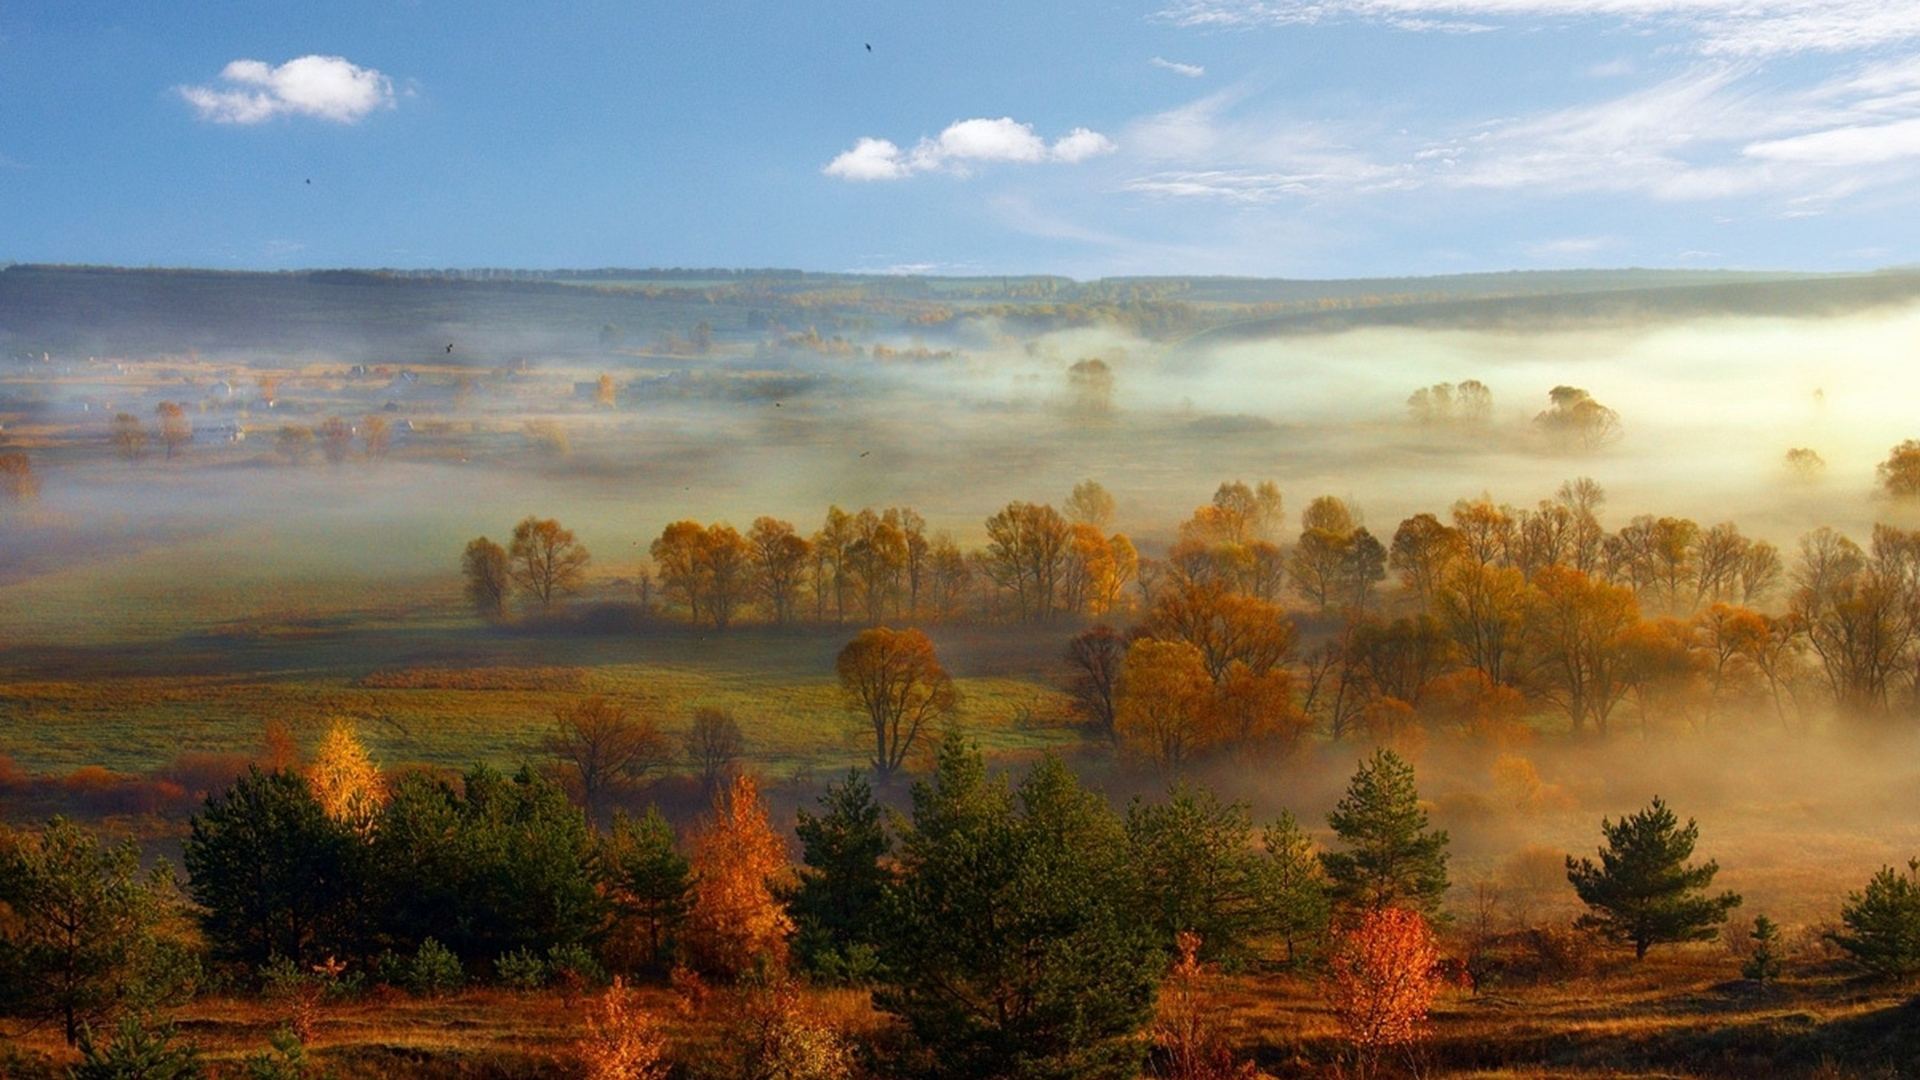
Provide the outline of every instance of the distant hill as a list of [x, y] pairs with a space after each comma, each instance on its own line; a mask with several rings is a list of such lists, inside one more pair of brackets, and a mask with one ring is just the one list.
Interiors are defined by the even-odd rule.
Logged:
[[46, 351], [108, 355], [163, 352], [323, 352], [331, 357], [394, 360], [447, 354], [484, 363], [532, 354], [600, 354], [699, 332], [738, 342], [776, 339], [787, 333], [936, 339], [963, 335], [975, 321], [1018, 333], [1108, 323], [1166, 342], [1239, 338], [1381, 326], [1530, 326], [1726, 315], [1819, 315], [1920, 300], [1920, 270], [1838, 275], [1794, 273], [1624, 269], [1494, 273], [1406, 278], [1315, 281], [1224, 277], [1135, 277], [1077, 281], [1053, 276], [939, 277], [846, 274], [774, 269], [435, 270], [318, 270], [269, 273], [20, 264], [0, 269], [0, 352], [13, 355]]

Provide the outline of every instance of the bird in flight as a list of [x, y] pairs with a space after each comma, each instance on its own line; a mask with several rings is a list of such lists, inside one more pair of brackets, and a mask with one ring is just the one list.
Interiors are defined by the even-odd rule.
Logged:
[[865, 47], [866, 51], [871, 52], [873, 51], [870, 43], [865, 43]]
[[869, 451], [862, 451], [858, 456], [861, 458], [865, 458], [871, 453], [870, 449]]
[[446, 353], [449, 354], [453, 353], [454, 346], [451, 342], [446, 347]]
[[305, 180], [305, 184], [309, 185], [310, 187], [311, 183], [311, 179], [309, 178]]

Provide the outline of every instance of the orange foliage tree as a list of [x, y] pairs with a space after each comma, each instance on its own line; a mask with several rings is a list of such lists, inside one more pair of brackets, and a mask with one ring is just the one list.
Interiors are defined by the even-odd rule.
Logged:
[[586, 1021], [586, 1031], [576, 1045], [586, 1080], [665, 1080], [671, 1070], [666, 1055], [666, 1038], [657, 1021], [640, 1006], [637, 995], [616, 976], [611, 986], [595, 1001]]
[[1385, 1053], [1410, 1050], [1428, 1035], [1428, 1013], [1442, 986], [1437, 945], [1426, 919], [1414, 910], [1392, 907], [1367, 910], [1338, 935], [1330, 958], [1323, 993], [1354, 1056], [1358, 1075], [1370, 1075]]
[[693, 872], [692, 901], [683, 935], [689, 961], [700, 971], [730, 979], [764, 967], [784, 967], [793, 923], [778, 893], [791, 873], [784, 841], [772, 828], [754, 776], [742, 773], [716, 797], [710, 818], [693, 837], [689, 862]]
[[958, 698], [950, 677], [935, 654], [933, 642], [919, 629], [895, 630], [879, 627], [860, 632], [842, 649], [837, 660], [837, 672], [849, 708], [868, 722], [873, 738], [872, 766], [883, 781], [897, 771], [932, 724], [954, 712]]
[[335, 720], [317, 750], [307, 776], [315, 797], [328, 816], [364, 832], [371, 829], [373, 820], [386, 797], [385, 786], [378, 767], [371, 759], [349, 723]]
[[1198, 934], [1183, 931], [1176, 936], [1177, 957], [1160, 992], [1157, 1017], [1152, 1030], [1156, 1052], [1154, 1075], [1167, 1080], [1254, 1080], [1259, 1074], [1253, 1063], [1237, 1061], [1221, 1030], [1213, 976], [1197, 958], [1201, 940]]

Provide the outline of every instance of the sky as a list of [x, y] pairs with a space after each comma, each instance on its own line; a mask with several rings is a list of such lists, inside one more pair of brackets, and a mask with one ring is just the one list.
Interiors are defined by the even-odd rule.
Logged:
[[907, 273], [1226, 274], [1321, 278], [1608, 266], [1866, 269], [1920, 262], [1920, 2], [1909, 0], [1069, 0], [1065, 2], [491, 2], [183, 3], [0, 0], [0, 261], [250, 268], [744, 266]]

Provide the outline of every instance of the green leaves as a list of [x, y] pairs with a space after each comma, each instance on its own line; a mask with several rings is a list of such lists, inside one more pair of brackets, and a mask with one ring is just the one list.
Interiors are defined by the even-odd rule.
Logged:
[[1637, 957], [1644, 957], [1651, 945], [1711, 939], [1731, 909], [1738, 906], [1741, 898], [1733, 892], [1710, 898], [1704, 894], [1719, 870], [1716, 862], [1688, 865], [1698, 838], [1698, 826], [1691, 820], [1684, 826], [1658, 796], [1647, 809], [1613, 822], [1603, 819], [1602, 830], [1608, 845], [1599, 850], [1600, 862], [1567, 857], [1567, 878], [1590, 911], [1580, 922], [1616, 940], [1634, 945]]

